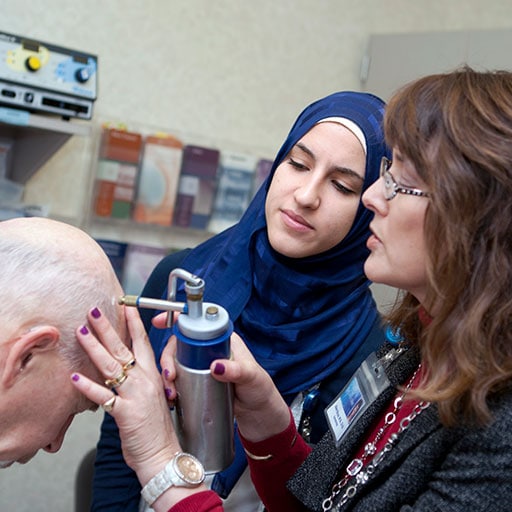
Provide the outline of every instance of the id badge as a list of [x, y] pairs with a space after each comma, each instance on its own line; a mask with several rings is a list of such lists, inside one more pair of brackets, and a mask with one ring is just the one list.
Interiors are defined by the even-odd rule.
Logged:
[[325, 415], [330, 429], [338, 448], [343, 438], [350, 430], [360, 416], [367, 410], [370, 405], [390, 384], [384, 370], [384, 367], [374, 352], [360, 366], [343, 389], [325, 410]]

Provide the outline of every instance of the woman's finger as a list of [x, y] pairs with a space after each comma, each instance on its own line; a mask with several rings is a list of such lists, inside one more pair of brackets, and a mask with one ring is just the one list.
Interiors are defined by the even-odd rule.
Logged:
[[95, 307], [88, 313], [88, 319], [102, 343], [112, 356], [122, 365], [130, 361], [134, 357], [127, 345], [128, 341], [127, 339], [122, 340], [119, 335], [119, 333], [115, 330], [99, 308]]
[[[168, 313], [161, 313], [153, 317], [151, 321], [153, 326], [160, 329], [164, 329], [169, 326], [167, 326]], [[169, 312], [170, 315], [173, 312]]]
[[100, 406], [109, 401], [114, 396], [113, 392], [104, 387], [101, 386], [80, 373], [77, 372], [72, 374], [72, 381], [75, 387], [90, 400], [99, 406]]
[[148, 337], [138, 311], [136, 308], [125, 307], [125, 316], [127, 323], [128, 331], [132, 341], [132, 348], [135, 356], [142, 364], [149, 365], [155, 365], [155, 356]]
[[77, 329], [76, 335], [79, 342], [91, 360], [105, 378], [106, 380], [113, 379], [121, 379], [126, 372], [123, 370], [123, 366], [117, 359], [113, 358], [107, 348], [101, 344], [91, 332], [88, 327], [84, 325]]
[[162, 376], [166, 397], [170, 406], [174, 406], [174, 402], [177, 396], [174, 382], [176, 377], [175, 359], [174, 358], [176, 350], [176, 336], [172, 335], [169, 339], [167, 344], [164, 349], [161, 356], [160, 363], [162, 370]]
[[231, 339], [232, 359], [217, 360], [212, 363], [210, 367], [211, 373], [214, 378], [222, 382], [230, 382], [235, 384], [235, 407], [239, 412], [256, 408], [265, 408], [268, 398], [276, 393], [276, 389], [270, 376], [256, 361], [253, 356], [240, 337], [236, 333], [232, 333]]
[[[93, 309], [89, 319], [95, 334], [90, 331], [87, 327], [83, 326], [77, 330], [77, 338], [88, 354], [91, 360], [105, 378], [104, 383], [110, 389], [115, 388], [117, 393], [125, 394], [129, 392], [128, 388], [152, 380], [154, 386], [163, 395], [162, 385], [157, 371], [153, 353], [150, 345], [147, 340], [143, 325], [136, 310], [127, 311], [127, 321], [128, 333], [123, 329], [125, 339], [129, 333], [134, 339], [134, 354], [126, 348], [123, 342], [111, 325], [108, 319], [102, 315], [99, 310]], [[117, 350], [116, 355], [112, 354], [109, 350]], [[122, 362], [118, 362], [120, 357], [126, 358]], [[124, 351], [120, 350], [119, 346], [124, 346]]]

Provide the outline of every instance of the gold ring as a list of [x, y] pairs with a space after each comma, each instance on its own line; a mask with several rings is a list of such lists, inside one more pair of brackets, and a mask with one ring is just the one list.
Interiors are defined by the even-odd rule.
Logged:
[[127, 375], [124, 370], [117, 376], [117, 377], [105, 380], [105, 385], [110, 388], [115, 388], [119, 386], [126, 380], [127, 376]]
[[110, 413], [112, 410], [114, 406], [116, 399], [116, 395], [114, 395], [100, 406], [105, 410], [103, 411]]
[[133, 358], [132, 359], [125, 363], [122, 367], [124, 372], [126, 372], [131, 369], [136, 365], [136, 360], [137, 359]]

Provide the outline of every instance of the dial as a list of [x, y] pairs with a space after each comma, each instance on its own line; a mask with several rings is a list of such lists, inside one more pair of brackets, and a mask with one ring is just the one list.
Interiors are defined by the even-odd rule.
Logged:
[[32, 55], [26, 59], [25, 64], [27, 69], [32, 72], [35, 72], [39, 70], [41, 66], [41, 61], [38, 56], [36, 56]]
[[76, 70], [75, 75], [76, 80], [81, 83], [84, 83], [88, 81], [91, 75], [90, 70], [86, 67], [82, 68], [80, 68]]

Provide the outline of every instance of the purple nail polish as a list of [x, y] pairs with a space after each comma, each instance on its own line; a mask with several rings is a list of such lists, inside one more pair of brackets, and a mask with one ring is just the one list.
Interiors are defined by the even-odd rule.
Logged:
[[91, 316], [96, 319], [100, 318], [101, 314], [100, 310], [96, 307], [91, 310]]
[[171, 399], [173, 395], [172, 389], [168, 388], [165, 388], [165, 392], [167, 399]]
[[165, 379], [169, 379], [170, 373], [168, 369], [164, 369], [164, 375]]
[[225, 365], [222, 363], [218, 362], [217, 364], [216, 362], [214, 369], [214, 373], [217, 375], [223, 375], [225, 372]]
[[79, 380], [79, 375], [77, 374], [73, 374], [72, 376], [72, 380], [76, 382], [77, 381]]
[[80, 328], [80, 333], [84, 335], [87, 335], [89, 332], [88, 328], [85, 325]]

